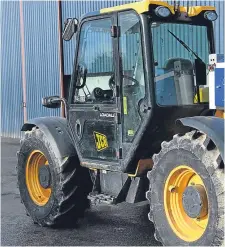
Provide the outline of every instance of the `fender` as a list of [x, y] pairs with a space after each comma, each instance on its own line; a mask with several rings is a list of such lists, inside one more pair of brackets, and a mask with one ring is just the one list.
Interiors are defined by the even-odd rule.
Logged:
[[191, 127], [200, 131], [204, 132], [215, 144], [218, 148], [220, 152], [222, 158], [224, 161], [224, 119], [216, 117], [206, 116], [196, 116], [194, 117], [190, 117], [178, 119], [177, 121], [182, 123], [185, 126]]
[[73, 144], [72, 138], [67, 124], [67, 119], [59, 117], [39, 117], [41, 118], [36, 118], [29, 120], [28, 121], [28, 122], [23, 125], [21, 131], [28, 131], [32, 130], [32, 128], [36, 126], [37, 127], [44, 133], [46, 137], [49, 141], [54, 149], [57, 159], [58, 157], [61, 161], [65, 158], [69, 158], [73, 156], [77, 157], [77, 153]]

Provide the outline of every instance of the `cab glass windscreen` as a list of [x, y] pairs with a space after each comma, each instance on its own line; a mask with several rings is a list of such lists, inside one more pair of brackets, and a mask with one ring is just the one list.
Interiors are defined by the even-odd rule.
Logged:
[[207, 36], [207, 27], [187, 24], [167, 23], [152, 23], [151, 27], [155, 65], [155, 91], [157, 104], [165, 106], [168, 105], [190, 105], [198, 103], [205, 103], [209, 101], [208, 88], [206, 81], [207, 66], [209, 54], [209, 44]]

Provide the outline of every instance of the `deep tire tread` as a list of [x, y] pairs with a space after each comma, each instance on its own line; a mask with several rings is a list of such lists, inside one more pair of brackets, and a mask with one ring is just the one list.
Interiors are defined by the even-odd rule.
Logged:
[[[57, 188], [54, 195], [56, 204], [49, 215], [43, 219], [37, 219], [33, 217], [33, 221], [41, 226], [45, 226], [58, 227], [74, 225], [79, 218], [83, 216], [84, 212], [88, 207], [87, 196], [91, 189], [92, 184], [90, 183], [88, 178], [76, 179], [85, 174], [83, 171], [85, 169], [78, 164], [74, 164], [74, 160], [72, 161], [67, 158], [63, 159], [60, 164], [56, 158], [50, 144], [45, 136], [41, 130], [36, 127], [32, 127], [32, 131], [25, 131], [25, 138], [21, 140], [21, 148], [25, 141], [31, 138], [35, 138], [42, 141], [48, 149], [54, 164], [58, 164], [60, 165], [55, 165], [54, 170], [58, 182], [56, 184]], [[23, 155], [23, 153], [19, 152], [18, 155]]]
[[76, 167], [71, 173], [70, 175], [66, 177], [66, 178], [62, 183], [62, 188], [65, 188], [68, 183], [70, 183], [70, 182], [76, 175]]
[[148, 172], [147, 176], [149, 180], [149, 191], [146, 192], [146, 197], [150, 204], [150, 211], [148, 215], [149, 220], [153, 222], [155, 226], [155, 232], [154, 236], [157, 241], [162, 242], [155, 225], [154, 220], [153, 212], [151, 202], [151, 178], [153, 178], [156, 171], [157, 173], [157, 166], [160, 159], [169, 151], [175, 148], [184, 148], [187, 150], [191, 151], [195, 150], [195, 153], [198, 153], [199, 157], [205, 165], [207, 170], [211, 176], [212, 181], [215, 188], [217, 197], [218, 205], [218, 213], [219, 213], [217, 225], [217, 229], [215, 237], [211, 244], [211, 245], [216, 246], [224, 246], [224, 194], [225, 190], [224, 185], [224, 169], [220, 169], [221, 162], [223, 162], [221, 158], [220, 153], [218, 149], [215, 145], [213, 149], [209, 148], [211, 141], [208, 136], [201, 132], [195, 130], [190, 132], [189, 132], [182, 136], [177, 135], [173, 136], [173, 139], [169, 142], [164, 142], [161, 144], [162, 150], [157, 154], [153, 154], [153, 159], [154, 165], [152, 170]]

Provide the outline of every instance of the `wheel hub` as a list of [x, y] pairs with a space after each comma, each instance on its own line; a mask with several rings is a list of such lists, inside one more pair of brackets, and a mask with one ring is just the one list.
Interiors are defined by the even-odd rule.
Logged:
[[170, 172], [166, 180], [164, 188], [164, 206], [166, 214], [167, 219], [172, 229], [176, 235], [180, 238], [185, 241], [192, 242], [198, 240], [204, 233], [207, 227], [209, 217], [208, 208], [207, 192], [202, 179], [198, 173], [193, 169], [189, 166], [185, 165], [178, 165]]
[[39, 170], [39, 181], [41, 186], [46, 189], [50, 187], [50, 178], [51, 178], [49, 166], [44, 165], [40, 167]]
[[188, 186], [183, 193], [182, 197], [182, 201], [183, 207], [187, 215], [192, 218], [199, 218], [205, 216], [207, 213], [207, 197], [203, 186], [199, 185], [196, 185], [192, 186]]
[[31, 199], [35, 204], [39, 206], [43, 206], [47, 204], [51, 196], [51, 176], [48, 161], [44, 154], [40, 151], [39, 150], [35, 150], [30, 153], [30, 154], [27, 160], [26, 167], [26, 185]]

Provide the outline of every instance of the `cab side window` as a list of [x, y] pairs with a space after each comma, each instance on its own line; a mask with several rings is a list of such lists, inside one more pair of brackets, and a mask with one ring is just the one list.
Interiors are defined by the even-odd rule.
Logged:
[[141, 102], [145, 96], [145, 87], [144, 68], [144, 64], [142, 51], [141, 30], [141, 26], [140, 21], [137, 15], [132, 11], [128, 11], [119, 13], [119, 25], [121, 30], [120, 33], [120, 48], [119, 48], [122, 66], [122, 82], [123, 104], [123, 142], [132, 142], [140, 126], [142, 121], [139, 108]]
[[78, 56], [76, 87], [74, 98], [74, 103], [87, 103], [91, 104], [98, 103], [114, 103], [114, 98], [115, 100], [113, 89], [110, 85], [110, 83], [114, 78], [113, 53], [113, 46], [111, 34], [111, 30], [112, 22], [110, 18], [101, 19], [88, 21], [83, 24], [81, 29]]

